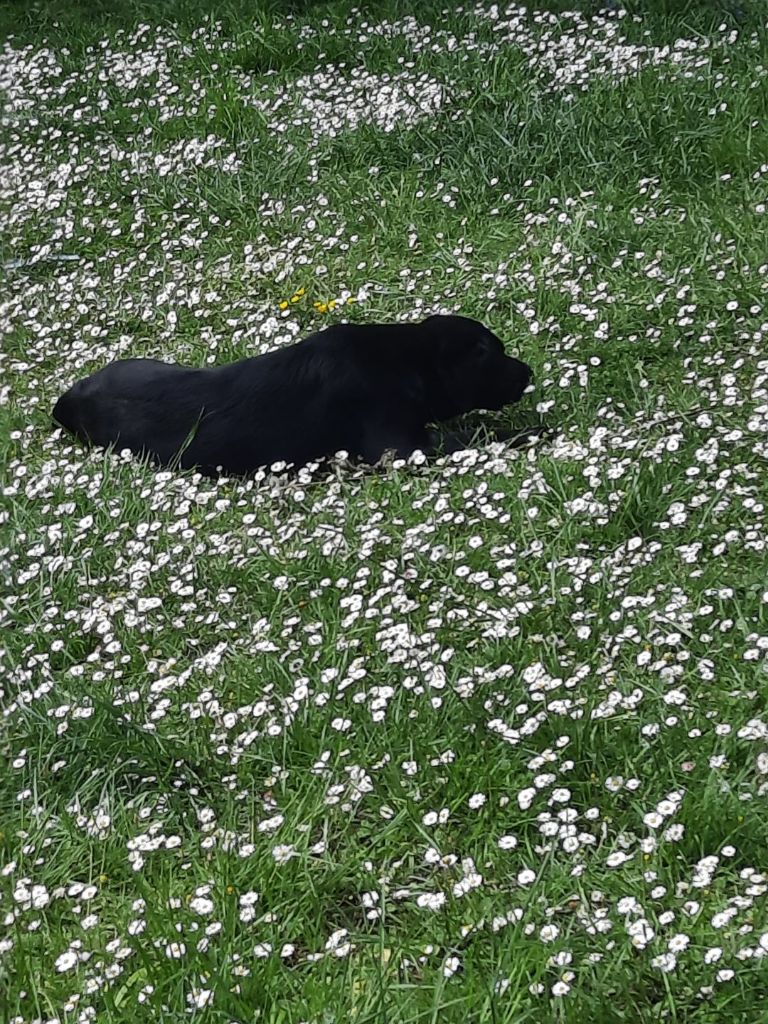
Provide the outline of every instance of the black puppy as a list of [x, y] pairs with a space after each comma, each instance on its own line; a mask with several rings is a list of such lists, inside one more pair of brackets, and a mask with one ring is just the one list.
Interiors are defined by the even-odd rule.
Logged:
[[279, 461], [299, 466], [343, 450], [374, 465], [387, 449], [404, 458], [416, 449], [429, 450], [433, 446], [427, 424], [447, 420], [476, 409], [498, 409], [520, 399], [532, 375], [527, 364], [505, 355], [501, 341], [479, 322], [460, 316], [433, 316], [418, 324], [334, 325], [288, 347], [221, 367], [193, 369], [149, 359], [131, 359], [115, 362], [72, 386], [57, 402], [52, 415], [65, 428], [92, 445], [125, 448], [161, 464], [195, 467], [207, 475], [241, 475]]

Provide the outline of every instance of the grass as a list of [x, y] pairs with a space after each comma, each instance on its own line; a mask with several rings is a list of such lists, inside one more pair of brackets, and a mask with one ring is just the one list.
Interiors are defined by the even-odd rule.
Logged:
[[[551, 2], [545, 14], [395, 3], [225, 5], [212, 21], [205, 5], [168, 3], [5, 4], [0, 29], [11, 37], [1, 57], [0, 436], [3, 462], [0, 851], [0, 1001], [4, 1021], [174, 1021], [396, 1024], [763, 1020], [768, 939], [766, 841], [768, 591], [765, 587], [767, 109], [765, 16], [758, 4], [637, 3], [625, 18]], [[508, 429], [546, 422], [559, 436], [524, 452], [484, 446], [436, 465], [396, 462], [366, 473], [347, 467], [215, 484], [80, 447], [51, 429], [49, 407], [75, 378], [120, 355], [157, 355], [203, 364], [267, 350], [343, 317], [367, 321], [455, 310], [484, 320], [536, 369], [536, 394], [500, 418]]]

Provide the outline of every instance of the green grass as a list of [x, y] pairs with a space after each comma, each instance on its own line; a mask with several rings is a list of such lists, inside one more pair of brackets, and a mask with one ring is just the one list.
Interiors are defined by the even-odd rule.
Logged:
[[[1, 578], [0, 993], [1, 1021], [199, 1021], [333, 1024], [743, 1022], [763, 1020], [768, 946], [766, 826], [768, 593], [765, 582], [767, 100], [765, 15], [760, 4], [636, 3], [626, 18], [525, 17], [451, 8], [390, 2], [362, 5], [229, 3], [211, 18], [205, 4], [6, 3], [0, 30], [12, 37], [0, 61], [0, 266]], [[401, 464], [212, 484], [84, 449], [51, 430], [50, 406], [73, 379], [121, 355], [156, 355], [201, 364], [254, 354], [335, 321], [392, 319], [444, 309], [483, 319], [536, 369], [536, 393], [496, 418], [505, 428], [547, 423], [559, 436], [526, 452], [487, 446], [436, 465]], [[392, 75], [410, 109], [379, 110], [383, 75]], [[654, 935], [633, 944], [631, 926], [644, 918]], [[659, 48], [687, 39], [680, 64]], [[216, 136], [198, 159], [187, 143]]]

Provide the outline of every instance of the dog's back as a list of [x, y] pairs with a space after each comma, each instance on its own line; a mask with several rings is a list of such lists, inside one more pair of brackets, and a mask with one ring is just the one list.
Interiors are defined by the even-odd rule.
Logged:
[[199, 417], [203, 395], [194, 383], [202, 372], [152, 359], [129, 359], [115, 362], [73, 385], [58, 401], [53, 410], [53, 418], [69, 431], [84, 441], [97, 446], [125, 448], [155, 456], [161, 462], [171, 461]]
[[350, 428], [349, 411], [332, 398], [345, 385], [350, 363], [329, 357], [324, 343], [318, 344], [313, 337], [295, 346], [215, 368], [194, 369], [150, 359], [119, 360], [73, 385], [55, 404], [53, 418], [84, 442], [101, 447], [127, 448], [137, 454], [152, 456], [158, 463], [200, 468], [204, 473], [215, 474], [218, 467], [237, 475], [280, 460], [300, 464], [341, 448]]

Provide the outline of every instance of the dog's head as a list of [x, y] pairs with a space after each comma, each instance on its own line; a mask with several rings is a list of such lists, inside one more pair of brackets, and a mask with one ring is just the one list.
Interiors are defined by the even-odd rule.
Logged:
[[479, 322], [465, 316], [431, 316], [422, 323], [430, 361], [430, 378], [426, 383], [434, 418], [440, 420], [449, 419], [479, 409], [497, 410], [520, 399], [532, 378], [532, 370], [526, 363], [506, 355], [501, 340]]

